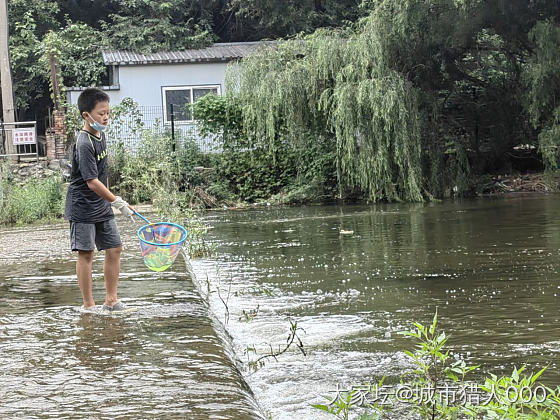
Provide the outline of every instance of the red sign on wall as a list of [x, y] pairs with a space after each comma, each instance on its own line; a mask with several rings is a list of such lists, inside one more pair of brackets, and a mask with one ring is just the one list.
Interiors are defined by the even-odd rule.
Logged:
[[19, 129], [13, 129], [13, 144], [16, 145], [32, 144], [36, 144], [35, 129], [33, 128], [23, 128]]

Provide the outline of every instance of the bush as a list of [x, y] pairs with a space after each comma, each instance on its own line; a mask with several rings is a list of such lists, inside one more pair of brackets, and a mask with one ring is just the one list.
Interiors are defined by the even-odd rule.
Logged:
[[200, 219], [192, 210], [197, 197], [194, 188], [201, 181], [195, 174], [194, 167], [206, 164], [209, 157], [204, 156], [192, 139], [185, 138], [178, 141], [174, 152], [172, 140], [170, 136], [149, 131], [143, 131], [140, 144], [136, 153], [128, 152], [120, 143], [110, 156], [109, 170], [112, 190], [123, 197], [132, 204], [151, 201], [160, 218], [170, 219], [185, 226], [189, 234], [188, 253], [192, 256], [204, 255], [210, 252], [210, 247], [205, 241], [206, 228]]
[[275, 145], [264, 144], [244, 130], [241, 105], [235, 96], [227, 95], [222, 97], [214, 95], [207, 95], [195, 102], [195, 112], [200, 125], [200, 133], [205, 136], [211, 136], [220, 142], [223, 150], [215, 164], [217, 177], [215, 189], [224, 196], [224, 187], [241, 200], [252, 202], [264, 199], [272, 199], [281, 202], [301, 202], [325, 198], [337, 193], [333, 186], [337, 186], [335, 143], [328, 139], [315, 136], [308, 133], [302, 133], [298, 144], [280, 139]]
[[184, 138], [177, 141], [176, 149], [174, 152], [171, 136], [145, 130], [142, 134], [138, 150], [134, 153], [127, 151], [120, 142], [110, 155], [109, 166], [110, 185], [113, 191], [127, 199], [131, 204], [149, 201], [153, 201], [163, 191], [174, 191], [187, 192], [191, 186], [196, 185], [196, 180], [192, 180], [194, 167], [204, 165], [207, 158], [202, 154], [194, 141], [188, 138]]
[[296, 171], [294, 158], [288, 151], [282, 150], [274, 154], [262, 148], [258, 148], [247, 151], [225, 151], [217, 165], [216, 170], [218, 179], [227, 186], [230, 191], [241, 200], [251, 202], [268, 198], [280, 191], [293, 181]]
[[33, 179], [23, 185], [14, 184], [12, 180], [4, 177], [0, 180], [0, 224], [15, 224], [20, 225], [32, 223], [39, 221], [47, 221], [62, 217], [64, 201], [63, 192], [63, 183], [60, 176], [56, 175], [43, 179]]

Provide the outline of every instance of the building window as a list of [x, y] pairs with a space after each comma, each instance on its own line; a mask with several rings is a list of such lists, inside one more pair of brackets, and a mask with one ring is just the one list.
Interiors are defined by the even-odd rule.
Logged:
[[203, 86], [182, 86], [162, 87], [162, 91], [164, 110], [164, 122], [168, 124], [171, 120], [171, 104], [173, 104], [174, 120], [175, 123], [185, 123], [192, 122], [196, 119], [193, 116], [193, 103], [200, 98], [208, 94], [212, 93], [220, 95], [220, 85], [207, 85]]

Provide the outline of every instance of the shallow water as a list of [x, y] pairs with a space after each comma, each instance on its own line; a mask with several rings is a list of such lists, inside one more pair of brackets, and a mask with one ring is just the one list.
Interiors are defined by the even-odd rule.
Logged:
[[[119, 292], [124, 301], [141, 309], [124, 317], [82, 315], [76, 311], [81, 298], [74, 276], [74, 257], [67, 250], [67, 225], [0, 230], [0, 417], [58, 417], [131, 418], [162, 417], [244, 419], [271, 417], [275, 419], [327, 419], [309, 405], [324, 401], [322, 395], [334, 396], [333, 390], [379, 380], [383, 375], [394, 384], [409, 365], [402, 351], [412, 347], [411, 341], [397, 334], [415, 322], [429, 323], [437, 307], [440, 328], [450, 335], [451, 350], [473, 364], [482, 364], [476, 381], [491, 373], [506, 373], [526, 363], [532, 372], [548, 364], [549, 369], [541, 378], [548, 385], [560, 385], [559, 266], [560, 232], [560, 196], [550, 195], [418, 204], [265, 208], [210, 213], [205, 219], [211, 227], [210, 239], [218, 248], [212, 259], [192, 260], [193, 280], [180, 257], [170, 271], [155, 274], [143, 267], [133, 224], [117, 219], [126, 243]], [[257, 372], [247, 369], [247, 362], [283, 348], [292, 320], [297, 321], [306, 356], [292, 348], [274, 360], [269, 358]], [[103, 295], [102, 256], [98, 254], [95, 263], [94, 291], [99, 304]]]
[[219, 252], [215, 259], [192, 261], [202, 291], [207, 289], [211, 306], [233, 337], [236, 352], [241, 359], [249, 360], [282, 348], [288, 334], [291, 319], [297, 321], [307, 357], [294, 349], [274, 360], [268, 359], [264, 367], [254, 373], [246, 371], [247, 380], [265, 411], [277, 419], [322, 418], [309, 404], [325, 401], [321, 395], [333, 395], [337, 385], [344, 389], [367, 382], [376, 382], [386, 375], [388, 383], [396, 383], [409, 364], [402, 351], [412, 348], [411, 341], [397, 334], [415, 322], [430, 323], [437, 307], [440, 328], [451, 336], [449, 343], [455, 355], [481, 367], [473, 379], [480, 380], [489, 373], [510, 373], [514, 366], [528, 365], [530, 372], [549, 365], [548, 371], [540, 378], [548, 385], [559, 385], [560, 339], [559, 308], [560, 298], [559, 254], [560, 242], [560, 197], [551, 195], [462, 201], [426, 204], [312, 207], [218, 212], [208, 218], [214, 228], [211, 234]]
[[[140, 308], [137, 313], [113, 317], [78, 313], [81, 297], [74, 274], [75, 261], [70, 252], [58, 252], [57, 259], [48, 259], [48, 244], [35, 243], [38, 262], [25, 260], [18, 264], [1, 263], [0, 270], [0, 418], [148, 418], [175, 417], [194, 419], [243, 419], [262, 418], [251, 392], [234, 364], [229, 339], [186, 273], [185, 263], [179, 258], [171, 271], [164, 273], [152, 273], [143, 266], [133, 226], [119, 219], [119, 224], [127, 247], [124, 253], [119, 293], [125, 302]], [[102, 255], [98, 255], [94, 263], [94, 294], [98, 303], [103, 303]], [[67, 225], [41, 228], [41, 235], [59, 238], [58, 246], [67, 246]], [[28, 240], [35, 228], [0, 231], [4, 240]], [[6, 259], [15, 255], [8, 250], [2, 255]]]

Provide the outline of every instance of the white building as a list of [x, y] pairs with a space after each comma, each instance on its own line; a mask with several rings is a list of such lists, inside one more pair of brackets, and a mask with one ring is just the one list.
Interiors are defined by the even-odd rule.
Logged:
[[[226, 66], [230, 62], [241, 58], [251, 53], [263, 43], [257, 42], [239, 42], [237, 43], [218, 43], [206, 48], [181, 51], [146, 54], [132, 52], [107, 50], [102, 52], [103, 61], [109, 68], [111, 85], [101, 87], [109, 96], [112, 105], [118, 104], [125, 98], [131, 98], [138, 103], [146, 127], [152, 127], [156, 124], [162, 124], [162, 128], [169, 128], [171, 119], [171, 104], [173, 104], [175, 128], [183, 133], [189, 131], [196, 137], [196, 125], [189, 106], [197, 99], [211, 92], [221, 95], [224, 91]], [[76, 105], [78, 96], [87, 87], [68, 87], [66, 90], [68, 103]], [[204, 146], [202, 139], [200, 145]], [[122, 136], [127, 137], [124, 132]]]

